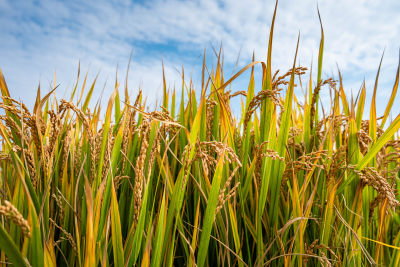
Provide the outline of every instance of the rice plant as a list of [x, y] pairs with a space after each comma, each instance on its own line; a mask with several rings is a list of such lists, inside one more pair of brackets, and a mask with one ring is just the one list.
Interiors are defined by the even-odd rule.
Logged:
[[[338, 80], [322, 77], [324, 39], [322, 23], [316, 82], [312, 80], [312, 70], [296, 64], [298, 43], [293, 45], [293, 65], [285, 72], [271, 70], [273, 29], [276, 12], [275, 7], [268, 45], [268, 57], [266, 62], [253, 61], [229, 79], [225, 79], [221, 57], [217, 56], [217, 65], [211, 72], [203, 62], [201, 88], [195, 88], [182, 77], [181, 97], [164, 83], [162, 107], [152, 112], [146, 111], [146, 102], [141, 92], [134, 98], [129, 95], [127, 85], [123, 89], [117, 82], [104, 113], [99, 105], [90, 105], [95, 85], [79, 87], [80, 71], [70, 99], [55, 99], [53, 90], [43, 96], [39, 87], [33, 111], [13, 98], [0, 71], [0, 85], [2, 96], [0, 171], [1, 200], [0, 207], [0, 265], [5, 266], [204, 266], [356, 266], [373, 265], [400, 266], [400, 217], [395, 208], [400, 205], [398, 191], [399, 179], [400, 140], [398, 135], [400, 116], [388, 119], [398, 90], [400, 64], [395, 75], [393, 90], [383, 115], [375, 113], [379, 66], [371, 103], [366, 103], [366, 87], [362, 87], [356, 99], [347, 97], [339, 71]], [[245, 74], [251, 74], [247, 90], [229, 91], [231, 82]], [[232, 115], [230, 102], [234, 98], [241, 98], [241, 115], [237, 119]], [[328, 106], [321, 107], [319, 92], [329, 92], [332, 96]], [[255, 67], [262, 71], [261, 88], [255, 88]], [[300, 102], [294, 93], [295, 86], [303, 88], [305, 101]], [[363, 112], [366, 105], [370, 106], [369, 116]]]

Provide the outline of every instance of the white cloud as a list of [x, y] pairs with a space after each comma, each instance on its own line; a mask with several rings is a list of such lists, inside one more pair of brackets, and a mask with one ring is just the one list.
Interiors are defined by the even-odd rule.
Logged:
[[[190, 70], [200, 65], [201, 59], [197, 58], [210, 43], [217, 47], [223, 41], [225, 64], [233, 65], [241, 49], [241, 66], [247, 64], [254, 50], [258, 59], [266, 60], [268, 34], [275, 1], [202, 1], [154, 0], [140, 4], [129, 1], [119, 2], [112, 1], [66, 2], [43, 1], [37, 2], [1, 0], [0, 24], [5, 26], [0, 31], [3, 40], [0, 44], [0, 65], [4, 70], [8, 83], [18, 97], [25, 99], [33, 95], [39, 78], [46, 85], [51, 81], [56, 68], [61, 88], [74, 83], [78, 58], [85, 65], [91, 64], [92, 76], [101, 68], [102, 83], [108, 77], [108, 94], [113, 88], [116, 64], [120, 62], [120, 73], [124, 75], [130, 51], [134, 49], [133, 65], [130, 80], [131, 89], [136, 89], [141, 81], [151, 101], [157, 96], [161, 86], [161, 57], [166, 64], [167, 79], [171, 85], [180, 86], [180, 76], [174, 69], [184, 63]], [[368, 92], [372, 89], [381, 54], [386, 49], [380, 82], [379, 101], [386, 101], [391, 89], [398, 61], [398, 48], [400, 44], [400, 17], [396, 15], [400, 5], [399, 1], [361, 1], [331, 0], [318, 2], [325, 32], [324, 73], [329, 76], [336, 73], [336, 62], [341, 69], [347, 91], [356, 93], [365, 76]], [[308, 67], [312, 59], [316, 70], [320, 32], [315, 0], [289, 0], [279, 2], [273, 48], [273, 67], [286, 71], [292, 63], [298, 32], [302, 33], [298, 60]]]

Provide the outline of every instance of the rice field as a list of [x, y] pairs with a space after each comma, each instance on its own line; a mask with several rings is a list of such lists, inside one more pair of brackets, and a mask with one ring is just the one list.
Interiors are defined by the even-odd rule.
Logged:
[[[273, 30], [276, 7], [268, 42], [268, 57], [266, 62], [253, 61], [231, 77], [225, 77], [221, 56], [217, 56], [217, 65], [211, 70], [203, 63], [201, 88], [196, 88], [182, 76], [180, 93], [167, 87], [164, 79], [162, 106], [152, 112], [148, 111], [144, 95], [129, 96], [126, 82], [118, 80], [105, 108], [91, 103], [96, 84], [79, 73], [70, 99], [56, 99], [53, 90], [43, 96], [39, 87], [33, 111], [14, 98], [11, 89], [0, 71], [1, 104], [0, 128], [1, 140], [0, 163], [0, 266], [15, 266], [313, 266], [400, 266], [400, 227], [399, 204], [400, 116], [391, 113], [398, 87], [400, 64], [393, 76], [393, 89], [383, 114], [376, 113], [376, 97], [380, 66], [377, 67], [376, 81], [371, 102], [366, 102], [366, 89], [364, 84], [355, 99], [346, 95], [339, 71], [337, 79], [322, 77], [324, 39], [322, 23], [316, 81], [310, 68], [296, 65], [298, 43], [293, 45], [293, 65], [286, 71], [271, 70]], [[248, 87], [240, 91], [230, 91], [231, 82], [240, 77], [249, 77]], [[235, 117], [231, 111], [231, 100], [240, 98], [240, 117]], [[331, 94], [330, 104], [321, 108], [320, 93]], [[255, 68], [262, 70], [261, 88], [255, 88]], [[295, 87], [303, 89], [305, 95], [295, 97]]]

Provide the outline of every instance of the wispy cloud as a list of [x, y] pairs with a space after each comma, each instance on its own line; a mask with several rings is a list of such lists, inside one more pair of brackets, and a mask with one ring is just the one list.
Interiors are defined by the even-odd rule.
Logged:
[[[130, 51], [134, 51], [132, 69], [129, 80], [132, 89], [137, 89], [140, 83], [152, 103], [161, 90], [161, 58], [165, 63], [169, 85], [180, 85], [180, 77], [176, 69], [184, 63], [189, 71], [200, 66], [202, 50], [223, 43], [225, 64], [232, 68], [240, 51], [241, 55], [240, 66], [248, 63], [254, 50], [258, 59], [266, 60], [267, 37], [275, 1], [198, 1], [156, 0], [139, 3], [132, 1], [71, 1], [59, 2], [47, 0], [41, 1], [14, 1], [0, 0], [0, 36], [0, 65], [14, 94], [21, 99], [33, 98], [38, 80], [45, 85], [52, 81], [55, 69], [62, 89], [72, 85], [76, 76], [78, 60], [80, 59], [85, 70], [90, 65], [92, 78], [101, 69], [98, 96], [106, 79], [108, 80], [107, 93], [112, 90], [116, 67], [119, 62], [120, 73], [124, 74]], [[367, 89], [371, 90], [381, 55], [385, 49], [378, 101], [386, 101], [391, 89], [398, 60], [398, 49], [400, 45], [400, 18], [397, 14], [400, 7], [399, 1], [351, 1], [340, 0], [336, 1], [320, 1], [319, 5], [325, 32], [324, 74], [330, 76], [336, 73], [336, 64], [342, 69], [346, 90], [356, 92], [365, 76], [367, 84]], [[273, 67], [285, 70], [292, 64], [296, 40], [300, 30], [301, 36], [299, 63], [308, 67], [313, 59], [316, 65], [320, 35], [320, 31], [315, 0], [298, 1], [289, 0], [279, 3], [274, 40]]]

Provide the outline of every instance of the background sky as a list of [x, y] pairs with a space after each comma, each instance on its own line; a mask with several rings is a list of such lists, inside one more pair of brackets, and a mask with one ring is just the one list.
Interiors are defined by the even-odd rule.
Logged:
[[[57, 96], [67, 98], [76, 79], [79, 60], [81, 64], [81, 75], [89, 71], [89, 82], [100, 72], [93, 98], [99, 99], [104, 88], [104, 100], [113, 92], [117, 65], [120, 82], [124, 79], [131, 50], [133, 55], [129, 77], [129, 90], [134, 97], [140, 85], [152, 106], [161, 100], [162, 94], [162, 59], [165, 65], [167, 83], [171, 88], [175, 86], [179, 91], [181, 85], [179, 69], [184, 65], [186, 77], [192, 75], [196, 86], [200, 82], [202, 55], [207, 48], [209, 69], [216, 62], [211, 47], [218, 49], [222, 41], [226, 69], [225, 78], [230, 78], [239, 54], [238, 69], [248, 64], [254, 50], [257, 60], [266, 60], [268, 36], [275, 2], [271, 0], [261, 1], [180, 1], [176, 0], [122, 1], [52, 1], [48, 0], [36, 1], [0, 0], [0, 65], [12, 96], [23, 101], [32, 108], [39, 82], [43, 92], [49, 91], [56, 72]], [[356, 95], [365, 77], [368, 97], [371, 97], [376, 73], [382, 53], [385, 51], [377, 95], [378, 113], [383, 113], [392, 89], [399, 59], [400, 37], [400, 1], [350, 0], [301, 0], [280, 0], [278, 7], [274, 36], [272, 63], [273, 69], [288, 70], [292, 64], [298, 33], [301, 34], [298, 63], [303, 66], [317, 65], [318, 50], [320, 38], [320, 28], [317, 11], [318, 3], [324, 28], [325, 38], [323, 77], [337, 77], [337, 64], [342, 72], [346, 92]], [[233, 85], [232, 90], [244, 90], [248, 82], [249, 72]], [[400, 98], [397, 96], [393, 111], [397, 115], [400, 111]], [[329, 97], [323, 91], [322, 98]]]

